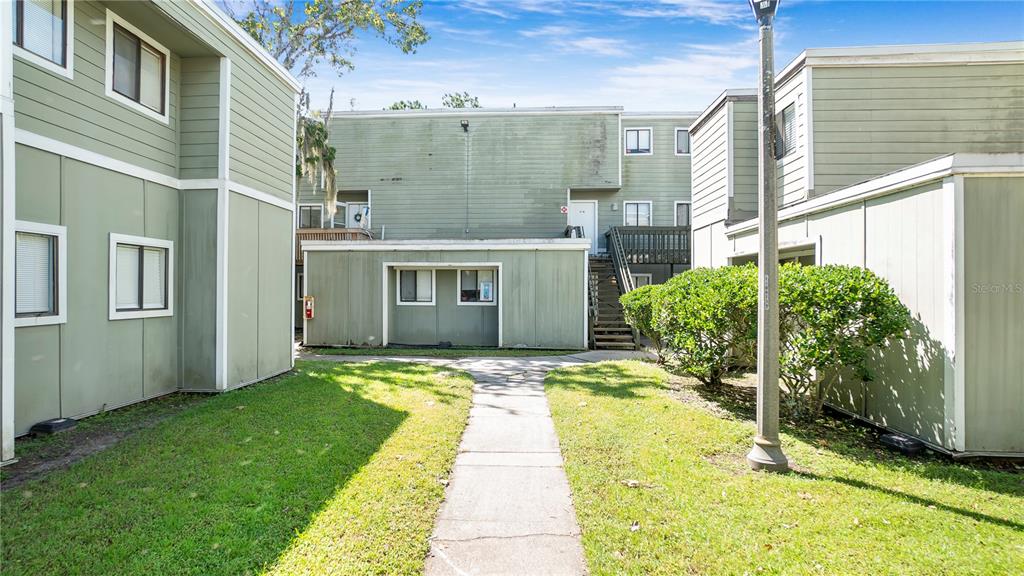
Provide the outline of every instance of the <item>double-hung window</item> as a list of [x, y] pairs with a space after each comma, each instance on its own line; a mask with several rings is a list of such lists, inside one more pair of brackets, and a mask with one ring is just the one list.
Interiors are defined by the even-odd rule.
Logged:
[[399, 270], [398, 281], [399, 305], [434, 305], [434, 270]]
[[62, 323], [66, 321], [66, 229], [61, 226], [19, 221], [15, 223], [15, 326], [24, 326]]
[[691, 202], [675, 202], [675, 226], [680, 227], [689, 227], [691, 224]]
[[790, 104], [781, 111], [776, 114], [776, 158], [781, 159], [796, 149], [796, 127], [795, 104]]
[[73, 16], [73, 4], [68, 0], [16, 0], [11, 3], [13, 10], [13, 42], [16, 48], [15, 53], [34, 63], [67, 76], [71, 76], [71, 55], [70, 50], [73, 28], [70, 24]]
[[164, 122], [168, 122], [167, 105], [169, 65], [170, 52], [138, 29], [107, 10], [107, 94], [134, 109]]
[[649, 201], [637, 201], [635, 202], [624, 202], [623, 206], [624, 226], [651, 226], [651, 217], [652, 203]]
[[173, 242], [159, 239], [110, 234], [110, 301], [109, 318], [113, 320], [173, 315]]
[[297, 227], [303, 229], [318, 229], [323, 228], [323, 205], [298, 205], [298, 220]]
[[625, 155], [649, 155], [653, 153], [652, 142], [652, 128], [630, 128], [625, 130]]
[[458, 304], [495, 305], [495, 270], [459, 270], [458, 288], [459, 298]]
[[690, 155], [690, 135], [688, 129], [681, 128], [677, 128], [675, 132], [675, 137], [676, 155]]

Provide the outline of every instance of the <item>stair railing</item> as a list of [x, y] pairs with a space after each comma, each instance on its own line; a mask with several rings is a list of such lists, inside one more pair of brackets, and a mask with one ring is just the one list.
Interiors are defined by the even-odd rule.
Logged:
[[588, 346], [591, 350], [596, 348], [595, 333], [595, 325], [597, 320], [599, 297], [599, 290], [598, 290], [600, 279], [596, 273], [588, 269], [588, 341]]
[[620, 294], [624, 294], [635, 288], [624, 246], [621, 232], [618, 227], [611, 227], [606, 235], [608, 243], [608, 251], [610, 255]]

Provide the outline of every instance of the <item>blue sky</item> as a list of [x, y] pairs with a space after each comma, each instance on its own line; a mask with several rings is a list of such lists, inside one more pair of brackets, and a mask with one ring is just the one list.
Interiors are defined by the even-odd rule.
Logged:
[[[702, 110], [722, 89], [755, 86], [757, 58], [756, 29], [746, 0], [426, 0], [422, 18], [432, 38], [414, 54], [407, 55], [377, 39], [366, 36], [358, 42], [354, 71], [340, 76], [325, 69], [308, 82], [314, 105], [324, 106], [330, 86], [336, 88], [335, 110], [374, 110], [401, 99], [419, 99], [429, 107], [439, 107], [442, 93], [467, 90], [488, 107], [575, 105], [616, 105], [631, 110]], [[782, 0], [776, 28], [776, 60], [780, 69], [806, 48], [890, 44], [1000, 41], [1024, 39], [1024, 1], [904, 1]]]

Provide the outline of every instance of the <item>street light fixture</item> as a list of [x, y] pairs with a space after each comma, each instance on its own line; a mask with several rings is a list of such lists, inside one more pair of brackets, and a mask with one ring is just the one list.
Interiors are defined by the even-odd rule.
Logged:
[[746, 459], [753, 470], [782, 471], [789, 470], [788, 461], [782, 450], [779, 435], [779, 345], [777, 209], [775, 139], [774, 55], [772, 23], [780, 0], [749, 0], [759, 25], [760, 55], [760, 87], [758, 99], [759, 123], [759, 233], [760, 249], [759, 253], [757, 370], [758, 374], [757, 401], [757, 435]]

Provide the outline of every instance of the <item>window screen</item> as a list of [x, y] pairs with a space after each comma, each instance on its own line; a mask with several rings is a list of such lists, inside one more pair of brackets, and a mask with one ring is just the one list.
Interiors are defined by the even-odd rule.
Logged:
[[686, 130], [676, 130], [676, 154], [690, 154], [690, 141], [689, 132]]
[[462, 270], [460, 273], [460, 302], [474, 302], [487, 303], [494, 302], [494, 294], [495, 286], [493, 270]]
[[626, 202], [624, 207], [625, 213], [625, 226], [651, 226], [651, 204], [644, 202]]
[[15, 266], [16, 270], [15, 288], [16, 316], [39, 316], [56, 314], [55, 303], [56, 284], [55, 279], [55, 253], [56, 237], [48, 235], [31, 233], [16, 232], [16, 241]]
[[626, 154], [647, 154], [651, 152], [651, 129], [628, 129], [626, 132]]
[[113, 90], [126, 97], [162, 114], [164, 110], [164, 54], [160, 52], [135, 35], [121, 27], [115, 25], [113, 33]]
[[14, 43], [28, 51], [64, 67], [66, 60], [66, 2], [59, 0], [23, 0], [14, 4], [15, 18]]
[[423, 302], [428, 303], [433, 301], [432, 289], [433, 289], [432, 270], [402, 270], [400, 273], [400, 301], [409, 303], [416, 302]]
[[780, 112], [776, 114], [776, 158], [782, 158], [796, 150], [795, 104], [790, 104]]
[[690, 211], [691, 207], [689, 203], [678, 203], [676, 206], [676, 226], [686, 227], [690, 226]]
[[116, 261], [115, 304], [118, 311], [166, 309], [168, 307], [167, 296], [167, 250], [162, 248], [136, 246], [138, 245], [118, 244], [116, 248]]

